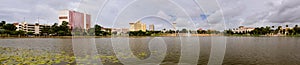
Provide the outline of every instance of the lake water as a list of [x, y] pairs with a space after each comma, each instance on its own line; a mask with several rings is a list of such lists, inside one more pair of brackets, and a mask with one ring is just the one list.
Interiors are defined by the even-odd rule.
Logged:
[[[300, 37], [226, 37], [226, 49], [223, 62], [222, 64], [227, 65], [239, 64], [240, 65], [251, 65], [249, 64], [262, 65], [300, 65]], [[32, 50], [43, 50], [40, 52], [30, 54], [40, 54], [41, 52], [54, 53], [59, 53], [62, 51], [66, 52], [66, 55], [70, 55], [72, 56], [76, 53], [82, 53], [80, 52], [89, 53], [85, 51], [98, 52], [96, 53], [90, 53], [92, 54], [107, 55], [111, 55], [116, 56], [113, 50], [113, 46], [110, 38], [86, 38], [86, 40], [82, 40], [81, 38], [73, 38], [75, 39], [69, 38], [4, 38], [0, 40], [0, 47], [3, 48], [29, 49]], [[166, 44], [167, 48], [167, 55], [161, 64], [164, 65], [173, 65], [179, 62], [180, 56], [181, 46], [180, 37], [161, 37]], [[215, 40], [211, 37], [198, 37], [200, 46], [200, 54], [198, 62], [198, 65], [206, 65], [208, 64], [212, 46], [212, 42], [218, 40]], [[145, 52], [146, 53], [145, 57], [141, 57], [140, 59], [144, 59], [148, 57], [149, 53], [148, 44], [153, 37], [139, 37], [137, 38], [130, 38], [130, 47], [133, 52], [133, 54], [138, 56], [140, 52], [141, 53]], [[108, 61], [103, 65], [122, 65], [122, 63], [109, 63]], [[1, 55], [8, 51], [0, 51]], [[15, 50], [12, 52], [17, 52], [22, 50]], [[90, 43], [95, 43], [95, 45], [91, 45]], [[61, 65], [60, 63], [56, 65]], [[103, 58], [100, 59], [103, 61]], [[76, 43], [76, 45], [73, 44]]]

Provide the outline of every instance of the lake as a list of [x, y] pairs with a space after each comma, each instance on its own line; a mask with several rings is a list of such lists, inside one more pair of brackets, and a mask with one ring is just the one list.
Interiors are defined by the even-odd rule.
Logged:
[[[73, 64], [90, 63], [100, 63], [97, 61], [101, 60], [104, 65], [122, 65], [122, 63], [117, 59], [116, 54], [113, 49], [115, 49], [112, 44], [112, 40], [116, 40], [111, 38], [67, 38], [2, 38], [0, 40], [1, 54], [2, 62], [0, 61], [2, 64], [5, 63], [17, 64], [19, 62], [34, 62], [43, 64], [47, 64], [48, 60], [44, 62], [36, 62], [40, 61], [33, 58], [38, 58], [34, 56], [47, 56], [45, 57], [40, 57], [42, 60], [50, 58], [51, 62], [55, 65]], [[222, 64], [225, 65], [248, 65], [252, 64], [259, 65], [300, 65], [300, 37], [235, 37], [226, 37], [226, 41], [221, 43], [226, 43], [226, 47], [224, 57]], [[161, 65], [173, 65], [178, 63], [180, 59], [181, 53], [181, 37], [157, 37], [159, 38], [151, 37], [137, 37], [133, 38], [128, 38], [129, 40], [128, 42], [131, 50], [136, 57], [140, 59], [146, 59], [151, 56], [152, 51], [148, 49], [149, 47], [148, 43], [152, 41], [150, 40], [156, 39], [157, 42], [151, 42], [154, 44], [164, 43], [158, 39], [162, 39], [166, 45], [166, 55], [162, 60]], [[214, 41], [218, 41], [211, 37], [198, 37], [193, 39], [199, 39], [200, 54], [197, 64], [200, 65], [207, 65], [211, 54], [211, 49]], [[32, 58], [35, 60], [28, 61], [25, 59], [18, 61], [13, 59], [9, 59], [12, 61], [5, 61], [14, 56], [22, 58]], [[63, 59], [66, 58], [74, 59], [76, 55], [76, 62], [73, 60]], [[89, 60], [89, 58], [95, 59], [91, 61], [83, 61], [85, 60]], [[86, 57], [86, 59], [82, 58], [82, 60], [77, 58], [81, 57]], [[55, 58], [62, 61], [56, 61], [52, 58]], [[128, 41], [119, 41], [125, 43]], [[188, 42], [183, 44], [189, 44]], [[189, 51], [188, 49], [184, 51]], [[54, 56], [59, 56], [58, 58]], [[66, 61], [70, 61], [69, 63]]]

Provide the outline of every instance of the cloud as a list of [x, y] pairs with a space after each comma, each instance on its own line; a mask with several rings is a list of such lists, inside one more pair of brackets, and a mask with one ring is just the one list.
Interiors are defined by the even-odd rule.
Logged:
[[45, 20], [44, 22], [40, 22], [40, 23], [45, 24], [49, 23], [54, 23], [58, 22], [57, 18], [58, 16], [57, 11], [64, 9], [71, 9], [75, 7], [75, 6], [72, 4], [80, 2], [79, 1], [73, 0], [1, 0], [0, 9], [0, 20], [5, 20], [9, 23], [19, 22], [23, 22], [25, 20], [29, 23], [34, 23], [39, 18]]
[[[155, 15], [160, 11], [164, 12], [167, 16], [172, 16], [172, 22], [178, 22], [178, 26], [183, 27], [193, 27], [195, 24], [195, 29], [202, 28], [207, 29], [211, 28], [216, 29], [230, 28], [234, 28], [242, 25], [245, 26], [254, 26], [252, 27], [267, 25], [276, 25], [295, 24], [299, 24], [300, 18], [300, 0], [171, 0], [175, 2], [170, 2], [167, 0], [138, 0], [134, 3], [130, 4], [132, 2], [136, 0], [0, 0], [1, 4], [0, 5], [0, 20], [5, 20], [9, 22], [22, 22], [25, 16], [26, 22], [32, 23], [36, 22], [38, 17], [40, 19], [40, 23], [56, 23], [58, 14], [56, 13], [60, 10], [66, 9], [75, 10], [88, 13], [92, 15], [92, 24], [99, 24], [105, 27], [111, 27], [115, 23], [114, 21], [116, 17], [120, 17], [120, 20], [117, 20], [116, 25], [120, 25], [120, 27], [129, 27], [129, 22], [133, 22], [141, 17], [148, 15]], [[206, 17], [202, 17], [204, 16], [200, 14], [210, 15]], [[128, 4], [129, 6], [127, 9], [123, 10]], [[153, 19], [153, 21], [161, 21], [159, 20]], [[120, 16], [117, 15], [121, 12]], [[205, 19], [202, 18], [207, 18], [207, 22]], [[103, 13], [98, 13], [101, 11]]]
[[269, 11], [273, 14], [270, 14], [267, 18], [270, 22], [275, 23], [289, 23], [287, 22], [294, 23], [298, 23], [300, 20], [300, 11], [299, 13], [300, 9], [300, 1], [298, 0], [285, 0], [287, 1], [283, 1], [278, 7], [275, 7]]

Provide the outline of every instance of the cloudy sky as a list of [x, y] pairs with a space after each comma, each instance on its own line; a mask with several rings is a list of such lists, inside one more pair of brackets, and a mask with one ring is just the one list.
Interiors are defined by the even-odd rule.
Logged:
[[172, 28], [171, 23], [177, 23], [176, 27], [181, 28], [185, 28], [196, 29], [200, 28], [205, 29], [215, 29], [220, 30], [238, 27], [239, 26], [257, 27], [264, 26], [279, 26], [290, 25], [291, 27], [297, 24], [300, 24], [300, 0], [0, 0], [0, 19], [9, 22], [9, 23], [26, 21], [30, 23], [34, 23], [38, 21], [43, 24], [52, 24], [58, 22], [58, 11], [66, 9], [78, 11], [87, 13], [92, 15], [92, 24], [99, 24], [105, 27], [129, 27], [127, 23], [134, 22], [140, 20], [144, 23], [149, 24], [155, 24], [156, 29], [168, 28]]

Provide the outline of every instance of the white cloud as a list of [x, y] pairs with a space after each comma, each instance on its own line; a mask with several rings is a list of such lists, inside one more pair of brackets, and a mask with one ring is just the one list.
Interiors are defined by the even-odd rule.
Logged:
[[[92, 20], [94, 24], [99, 24], [105, 27], [112, 27], [114, 20], [120, 12], [124, 12], [121, 14], [122, 22], [115, 23], [118, 25], [121, 25], [121, 27], [128, 27], [128, 22], [132, 22], [141, 17], [148, 15], [156, 15], [159, 11], [163, 11], [167, 15], [171, 15], [175, 17], [174, 21], [183, 21], [178, 24], [180, 26], [186, 26], [189, 24], [194, 24], [199, 28], [204, 28], [223, 29], [225, 25], [227, 28], [231, 28], [240, 26], [240, 25], [256, 27], [256, 26], [271, 25], [299, 24], [300, 18], [300, 0], [171, 0], [175, 3], [169, 2], [166, 0], [137, 0], [136, 3], [131, 4], [128, 8], [123, 11], [121, 10], [127, 6], [126, 5], [135, 0], [0, 0], [1, 4], [0, 5], [0, 20], [5, 20], [9, 22], [21, 22], [25, 16], [27, 22], [31, 23], [35, 22], [38, 17], [44, 21], [43, 23], [53, 23], [57, 22], [57, 11], [64, 9], [70, 9], [88, 13], [92, 15]], [[208, 22], [201, 19], [201, 14], [209, 15], [208, 18]], [[102, 12], [97, 18], [97, 15], [102, 6], [103, 8]], [[223, 14], [225, 19], [223, 21]], [[191, 17], [192, 21], [189, 21]], [[102, 5], [107, 4], [104, 6]]]
[[1, 4], [0, 5], [0, 20], [5, 20], [9, 23], [19, 22], [23, 22], [25, 20], [29, 23], [34, 23], [38, 18], [48, 21], [46, 22], [41, 22], [39, 23], [45, 24], [51, 22], [49, 23], [54, 23], [58, 22], [57, 18], [58, 16], [57, 11], [64, 9], [70, 9], [76, 7], [72, 4], [79, 2], [76, 0], [0, 0]]

